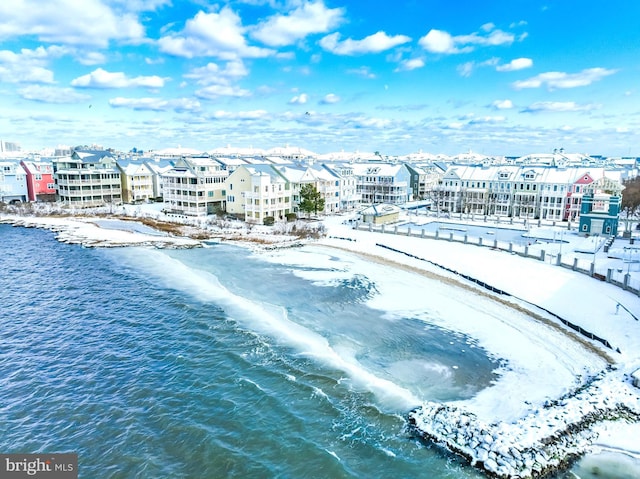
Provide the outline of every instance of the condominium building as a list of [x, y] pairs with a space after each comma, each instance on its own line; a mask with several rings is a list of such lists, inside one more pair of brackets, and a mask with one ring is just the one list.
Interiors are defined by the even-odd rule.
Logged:
[[121, 174], [121, 179], [123, 202], [128, 203], [138, 203], [147, 201], [155, 197], [154, 192], [154, 184], [153, 179], [154, 173], [142, 160], [118, 160], [117, 165]]
[[229, 174], [221, 164], [207, 156], [205, 157], [185, 157], [175, 160], [175, 166], [162, 175], [164, 201], [168, 212], [192, 216], [204, 216], [224, 211], [226, 197], [225, 182]]
[[558, 221], [566, 220], [575, 221], [580, 215], [582, 194], [585, 186], [593, 182], [594, 177], [607, 177], [616, 183], [621, 183], [621, 172], [598, 168], [571, 167], [567, 168], [502, 165], [494, 166], [465, 166], [455, 165], [448, 169], [439, 185], [431, 191], [431, 197], [434, 209], [444, 212], [544, 219]]
[[288, 214], [293, 212], [292, 199], [292, 186], [272, 165], [261, 164], [263, 165], [242, 165], [237, 167], [229, 176], [226, 182], [227, 193], [226, 198], [226, 211], [241, 218], [250, 223], [263, 223], [265, 218], [271, 217], [275, 220], [284, 220]]
[[357, 193], [361, 194], [363, 204], [379, 204], [383, 203], [396, 204], [401, 204], [413, 199], [410, 184], [410, 173], [405, 164], [370, 163], [353, 163], [354, 174], [357, 179]]
[[122, 193], [120, 172], [116, 165], [116, 159], [111, 152], [102, 150], [75, 150], [70, 157], [53, 159], [53, 168], [58, 200], [68, 206], [83, 208], [117, 204], [122, 204]]

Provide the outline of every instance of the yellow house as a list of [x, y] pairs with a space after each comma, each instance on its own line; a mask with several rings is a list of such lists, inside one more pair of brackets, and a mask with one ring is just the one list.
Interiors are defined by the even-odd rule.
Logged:
[[270, 165], [261, 164], [257, 165], [242, 165], [237, 167], [229, 176], [226, 181], [226, 212], [240, 217], [251, 223], [262, 223], [266, 217], [272, 217], [277, 221], [286, 219], [286, 215], [292, 211], [292, 190], [289, 182]]
[[399, 221], [400, 208], [391, 204], [379, 204], [377, 205], [373, 205], [361, 211], [362, 221], [364, 223], [372, 223], [375, 225], [390, 224]]
[[146, 201], [154, 197], [153, 180], [153, 172], [143, 163], [139, 161], [118, 160], [117, 165], [121, 172], [122, 194], [122, 199], [124, 203], [133, 203]]

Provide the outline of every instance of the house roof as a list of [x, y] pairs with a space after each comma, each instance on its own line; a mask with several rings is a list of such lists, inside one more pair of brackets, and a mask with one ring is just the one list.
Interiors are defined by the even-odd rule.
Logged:
[[373, 216], [384, 216], [392, 214], [399, 213], [400, 209], [397, 205], [383, 203], [376, 205], [372, 205], [364, 209], [360, 212], [362, 215]]
[[115, 160], [115, 156], [109, 151], [105, 150], [75, 150], [72, 154], [71, 158], [75, 160], [80, 160], [84, 163], [96, 163], [100, 162], [104, 159], [107, 158], [111, 160]]

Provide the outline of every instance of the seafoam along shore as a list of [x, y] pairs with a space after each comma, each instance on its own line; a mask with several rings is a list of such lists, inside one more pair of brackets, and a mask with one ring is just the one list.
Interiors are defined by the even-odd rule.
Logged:
[[546, 404], [538, 410], [512, 423], [497, 423], [487, 424], [478, 419], [474, 414], [453, 406], [430, 402], [424, 404], [410, 413], [409, 420], [420, 436], [466, 458], [474, 466], [484, 470], [490, 477], [505, 478], [541, 478], [568, 467], [578, 458], [588, 451], [598, 434], [596, 425], [605, 421], [638, 421], [640, 417], [640, 403], [628, 379], [621, 378], [610, 369], [589, 381], [585, 385], [560, 399]]

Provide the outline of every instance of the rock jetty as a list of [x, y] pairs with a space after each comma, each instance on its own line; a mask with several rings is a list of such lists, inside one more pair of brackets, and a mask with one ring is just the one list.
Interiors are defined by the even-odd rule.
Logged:
[[640, 406], [637, 394], [631, 390], [631, 384], [604, 372], [590, 380], [587, 384], [555, 401], [549, 401], [538, 410], [512, 423], [498, 423], [486, 424], [472, 413], [451, 405], [427, 402], [409, 414], [409, 421], [421, 437], [466, 458], [472, 466], [482, 469], [491, 477], [515, 479], [541, 478], [567, 468], [577, 459], [587, 452], [597, 436], [595, 425], [603, 421], [619, 420], [640, 421]]

